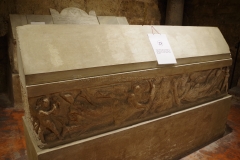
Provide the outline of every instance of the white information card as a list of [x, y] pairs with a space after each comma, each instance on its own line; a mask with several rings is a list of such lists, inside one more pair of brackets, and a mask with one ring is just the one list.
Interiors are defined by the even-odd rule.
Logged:
[[172, 51], [171, 47], [169, 43], [166, 35], [164, 34], [148, 34], [149, 39], [151, 43], [155, 54], [158, 62], [158, 64], [177, 64], [176, 59]]

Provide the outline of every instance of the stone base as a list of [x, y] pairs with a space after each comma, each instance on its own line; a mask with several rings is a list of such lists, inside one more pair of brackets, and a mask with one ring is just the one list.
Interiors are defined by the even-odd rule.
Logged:
[[134, 125], [96, 136], [49, 149], [44, 149], [42, 150], [37, 147], [34, 139], [31, 135], [31, 125], [23, 118], [24, 122], [27, 145], [28, 158], [32, 160], [43, 160], [47, 159], [60, 160], [64, 160], [66, 159], [77, 160], [81, 159], [86, 160], [94, 159], [93, 160], [120, 160], [130, 159], [134, 160], [159, 159], [163, 160], [178, 159], [192, 151], [215, 140], [224, 134], [227, 117], [230, 108], [231, 96], [226, 96], [226, 97], [188, 109], [181, 111], [159, 118]]
[[22, 93], [21, 91], [20, 80], [19, 74], [11, 74], [11, 82], [13, 82], [9, 85], [11, 85], [10, 88], [11, 88], [10, 91], [10, 96], [12, 100], [13, 104], [14, 107], [19, 109], [23, 109]]

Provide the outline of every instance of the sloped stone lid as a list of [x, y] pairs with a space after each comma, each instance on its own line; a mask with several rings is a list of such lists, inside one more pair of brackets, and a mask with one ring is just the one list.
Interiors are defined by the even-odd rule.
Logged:
[[[88, 25], [26, 25], [17, 28], [18, 44], [23, 64], [24, 71], [26, 78], [27, 84], [35, 84], [80, 78], [91, 76], [96, 76], [104, 74], [110, 74], [136, 70], [143, 69], [147, 69], [166, 66], [157, 65], [156, 58], [149, 40], [147, 34], [152, 33], [151, 26], [129, 25], [106, 25], [102, 26]], [[217, 27], [193, 27], [171, 26], [153, 26], [159, 33], [166, 34], [175, 56], [177, 60], [177, 65], [231, 58], [229, 48], [221, 33]]]

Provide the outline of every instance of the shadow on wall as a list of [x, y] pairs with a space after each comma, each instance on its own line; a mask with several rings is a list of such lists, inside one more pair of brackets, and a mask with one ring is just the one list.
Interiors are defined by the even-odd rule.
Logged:
[[8, 57], [7, 44], [7, 37], [6, 35], [1, 37], [0, 38], [0, 93], [7, 92], [7, 72], [9, 64], [8, 61], [9, 61]]
[[161, 14], [161, 18], [160, 23], [161, 25], [165, 25], [166, 17], [166, 12], [167, 4], [167, 0], [158, 0], [158, 5], [159, 11]]
[[[236, 54], [237, 48], [235, 47], [236, 45], [240, 40], [240, 16], [239, 12], [240, 6], [240, 1], [238, 0], [216, 0], [208, 1], [190, 0], [192, 1], [185, 0], [184, 12], [183, 25], [186, 26], [209, 26], [218, 27], [222, 33], [230, 48], [230, 51], [234, 60], [236, 59]], [[240, 77], [240, 55], [237, 59], [236, 69], [235, 72], [231, 86], [233, 87], [237, 85], [238, 78]]]

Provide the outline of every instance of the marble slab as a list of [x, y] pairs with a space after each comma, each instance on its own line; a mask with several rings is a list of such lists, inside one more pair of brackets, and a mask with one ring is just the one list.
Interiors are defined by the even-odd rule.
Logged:
[[50, 15], [27, 15], [26, 18], [27, 16], [27, 20], [28, 24], [31, 24], [31, 22], [45, 22], [45, 24], [53, 24], [52, 16]]
[[88, 14], [84, 11], [80, 9], [74, 7], [70, 7], [62, 10], [61, 13], [60, 13], [54, 9], [50, 9], [51, 15], [53, 19], [54, 24], [88, 24], [99, 24], [95, 13], [94, 11], [90, 11], [90, 13]]
[[99, 16], [97, 17], [100, 24], [108, 24], [123, 25], [129, 25], [127, 20], [126, 17], [122, 17], [110, 16]]
[[[99, 25], [101, 26], [90, 25], [86, 26], [76, 25], [48, 25], [44, 26], [26, 26], [18, 27], [18, 40], [24, 67], [25, 75], [35, 80], [28, 79], [27, 84], [36, 84], [45, 79], [49, 82], [70, 79], [74, 77], [64, 76], [65, 72], [82, 70], [77, 73], [82, 78], [88, 76], [95, 76], [99, 75], [117, 73], [142, 69], [161, 67], [157, 65], [156, 58], [148, 38], [147, 34], [152, 32], [151, 26], [107, 25]], [[213, 60], [231, 59], [229, 48], [221, 33], [217, 27], [190, 27], [168, 26], [154, 26], [159, 32], [167, 35], [170, 44], [177, 61], [175, 66], [192, 63], [200, 63]], [[94, 70], [88, 70], [92, 68]]]
[[119, 24], [124, 25], [129, 25], [129, 24], [126, 17], [117, 17], [117, 20]]
[[100, 24], [118, 24], [117, 18], [114, 16], [97, 16], [98, 20]]

